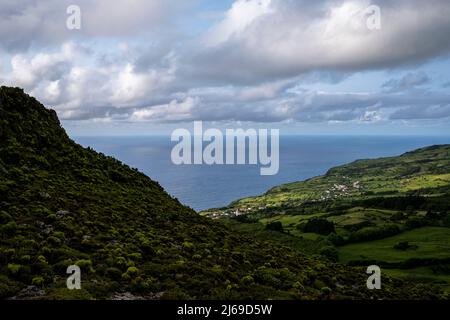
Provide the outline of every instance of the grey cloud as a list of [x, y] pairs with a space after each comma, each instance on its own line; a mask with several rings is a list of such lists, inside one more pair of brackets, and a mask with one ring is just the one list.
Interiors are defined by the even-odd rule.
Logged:
[[[65, 41], [82, 38], [89, 39], [93, 37], [112, 37], [116, 38], [125, 37], [131, 38], [141, 35], [163, 34], [172, 30], [171, 25], [189, 4], [189, 1], [173, 0], [139, 0], [135, 1], [119, 0], [112, 1], [106, 0], [80, 0], [76, 1], [66, 0], [49, 0], [45, 1], [29, 0], [3, 0], [0, 4], [0, 47], [11, 52], [18, 52], [26, 50], [32, 46], [40, 48], [60, 44]], [[70, 30], [66, 28], [66, 21], [68, 17], [66, 10], [68, 5], [77, 4], [81, 10], [81, 30]]]
[[[422, 93], [414, 93], [402, 94], [387, 92], [382, 92], [367, 94], [355, 94], [321, 93], [306, 90], [295, 93], [289, 93], [285, 91], [272, 99], [264, 99], [243, 101], [236, 95], [222, 93], [219, 98], [209, 94], [204, 95], [200, 94], [195, 96], [195, 101], [182, 111], [169, 112], [167, 107], [155, 106], [145, 107], [147, 113], [143, 120], [148, 121], [171, 122], [200, 120], [207, 121], [241, 121], [265, 123], [286, 121], [307, 122], [325, 122], [334, 121], [343, 122], [347, 121], [366, 122], [371, 122], [422, 119], [431, 119], [448, 116], [448, 105], [450, 105], [450, 95], [434, 92], [424, 97]], [[184, 105], [187, 98], [183, 100], [176, 100], [177, 105]]]
[[[281, 122], [286, 121], [309, 122], [346, 121], [365, 122], [448, 118], [450, 99], [448, 94], [433, 91], [426, 86], [431, 80], [426, 73], [414, 72], [385, 82], [381, 91], [361, 94], [351, 93], [319, 92], [302, 88], [302, 84], [321, 83], [337, 84], [353, 72], [409, 65], [447, 54], [450, 48], [449, 28], [450, 2], [442, 0], [421, 1], [417, 0], [377, 1], [382, 10], [382, 29], [378, 31], [362, 30], [358, 20], [353, 27], [348, 19], [363, 1], [326, 1], [236, 0], [234, 10], [238, 7], [248, 13], [234, 16], [232, 11], [207, 34], [194, 39], [168, 26], [177, 14], [184, 10], [186, 1], [140, 0], [130, 7], [127, 1], [95, 1], [81, 0], [84, 27], [73, 42], [66, 42], [74, 37], [65, 27], [65, 8], [72, 1], [61, 0], [37, 1], [7, 1], [0, 2], [0, 48], [22, 54], [13, 54], [12, 70], [0, 72], [0, 83], [21, 85], [49, 106], [55, 108], [63, 120], [87, 120], [180, 122], [192, 120], [221, 121]], [[105, 37], [113, 37], [113, 48], [95, 47], [92, 43]], [[44, 45], [54, 49], [60, 47], [60, 52], [52, 53]], [[23, 53], [31, 46], [35, 48], [28, 55]], [[79, 45], [88, 39], [86, 49]], [[132, 41], [143, 34], [139, 42]]]
[[391, 79], [383, 84], [383, 87], [393, 91], [400, 91], [418, 87], [429, 83], [431, 80], [426, 73], [422, 72], [417, 72], [415, 73], [409, 73], [399, 79]]
[[429, 119], [435, 119], [450, 118], [450, 103], [445, 105], [433, 105], [424, 107], [420, 106], [411, 106], [400, 109], [396, 111], [391, 115], [390, 119], [395, 120], [401, 119], [404, 120]]
[[[269, 79], [291, 77], [317, 70], [344, 71], [368, 70], [386, 68], [426, 61], [428, 59], [447, 54], [450, 49], [450, 39], [444, 30], [450, 30], [450, 3], [446, 0], [433, 0], [429, 2], [418, 0], [383, 1], [372, 3], [380, 5], [382, 14], [381, 30], [368, 30], [364, 21], [356, 20], [353, 25], [351, 20], [360, 15], [354, 14], [355, 10], [363, 10], [371, 2], [329, 1], [316, 1], [307, 5], [303, 2], [272, 0], [267, 11], [248, 23], [245, 27], [239, 27], [242, 23], [240, 16], [233, 17], [232, 12], [215, 28], [210, 31], [212, 44], [190, 55], [185, 62], [185, 73], [217, 82], [251, 83]], [[253, 1], [240, 0], [242, 5]], [[233, 26], [234, 21], [235, 30], [229, 31]]]

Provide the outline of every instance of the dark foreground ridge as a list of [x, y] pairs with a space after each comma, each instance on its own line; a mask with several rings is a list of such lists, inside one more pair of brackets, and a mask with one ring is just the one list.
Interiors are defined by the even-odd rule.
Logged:
[[[80, 146], [71, 140], [60, 125], [55, 112], [48, 110], [36, 100], [17, 88], [0, 87], [0, 298], [35, 299], [308, 299], [430, 299], [439, 297], [439, 293], [426, 286], [419, 286], [383, 277], [382, 290], [367, 290], [366, 285], [367, 275], [364, 267], [350, 267], [303, 255], [292, 248], [271, 244], [235, 233], [218, 222], [202, 217], [167, 194], [160, 185], [141, 173], [112, 158]], [[66, 286], [66, 268], [74, 263], [82, 269], [82, 290], [68, 290]]]

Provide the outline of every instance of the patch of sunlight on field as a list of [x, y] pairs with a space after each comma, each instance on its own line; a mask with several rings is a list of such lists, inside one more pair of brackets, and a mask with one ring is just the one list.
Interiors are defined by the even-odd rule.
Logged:
[[416, 190], [426, 188], [432, 188], [444, 186], [450, 184], [450, 174], [441, 174], [439, 175], [425, 175], [408, 179], [402, 180], [402, 185], [399, 191], [405, 191]]
[[317, 214], [297, 215], [279, 215], [268, 218], [263, 218], [259, 220], [260, 222], [264, 224], [272, 222], [279, 221], [283, 224], [284, 228], [292, 224], [296, 224], [302, 221], [308, 220], [308, 219], [320, 217], [326, 214], [327, 213], [315, 213]]

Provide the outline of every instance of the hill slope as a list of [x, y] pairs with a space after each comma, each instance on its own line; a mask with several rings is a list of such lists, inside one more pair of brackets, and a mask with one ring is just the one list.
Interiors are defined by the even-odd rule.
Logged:
[[[366, 269], [349, 267], [305, 256], [291, 248], [259, 241], [233, 232], [221, 224], [200, 216], [171, 197], [156, 183], [141, 173], [112, 158], [80, 146], [72, 141], [61, 127], [55, 113], [44, 108], [40, 103], [17, 88], [0, 87], [0, 297], [51, 299], [75, 298], [88, 299], [108, 299], [129, 296], [148, 299], [157, 298], [254, 298], [309, 298], [434, 298], [437, 294], [431, 290], [383, 277], [383, 290], [366, 290]], [[82, 290], [66, 290], [66, 267], [75, 263], [82, 268]]]
[[[359, 160], [349, 164], [330, 169], [325, 175], [302, 181], [275, 187], [263, 195], [239, 200], [224, 208], [205, 211], [204, 215], [215, 218], [232, 218], [220, 220], [235, 230], [254, 235], [261, 239], [268, 239], [285, 244], [311, 255], [320, 255], [334, 261], [355, 265], [376, 264], [389, 269], [392, 274], [421, 283], [437, 283], [450, 293], [450, 145], [438, 145], [419, 149], [399, 156], [369, 160]], [[277, 226], [278, 234], [268, 233], [265, 228]]]
[[[415, 151], [406, 153], [401, 156], [367, 160], [358, 160], [352, 163], [330, 169], [325, 175], [316, 177], [303, 181], [291, 183], [275, 187], [262, 196], [247, 198], [234, 202], [228, 207], [230, 214], [238, 209], [240, 213], [250, 213], [286, 210], [303, 206], [313, 203], [344, 203], [348, 200], [353, 201], [379, 198], [410, 197], [435, 197], [444, 201], [438, 201], [444, 206], [444, 210], [449, 208], [450, 180], [450, 145], [441, 145], [419, 149]], [[217, 213], [223, 213], [222, 209]]]

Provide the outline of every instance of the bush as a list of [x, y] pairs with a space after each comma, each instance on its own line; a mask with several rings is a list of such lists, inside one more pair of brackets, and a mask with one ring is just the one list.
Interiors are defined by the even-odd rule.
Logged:
[[448, 264], [437, 264], [439, 265], [432, 266], [431, 269], [434, 274], [441, 274], [450, 275], [450, 265]]
[[396, 244], [395, 244], [393, 248], [397, 250], [401, 250], [404, 251], [410, 249], [417, 249], [417, 246], [415, 245], [410, 245], [408, 241], [403, 241], [405, 242], [400, 242]]
[[11, 275], [15, 275], [19, 273], [21, 267], [22, 266], [18, 264], [14, 264], [10, 263], [12, 264], [8, 264], [7, 269], [8, 267], [8, 271]]
[[345, 244], [345, 239], [341, 236], [335, 233], [332, 233], [328, 235], [327, 240], [331, 242], [333, 245], [338, 246]]
[[123, 275], [122, 273], [122, 278], [126, 280], [132, 279], [138, 276], [139, 270], [135, 267], [129, 267], [125, 273]]
[[182, 244], [182, 245], [184, 249], [192, 249], [194, 246], [194, 244], [190, 242], [187, 241]]
[[17, 224], [13, 221], [12, 221], [0, 226], [0, 234], [4, 234], [10, 236], [14, 235], [17, 229]]
[[30, 280], [31, 274], [31, 269], [29, 266], [25, 266], [17, 264], [8, 264], [7, 269], [11, 276], [16, 279], [23, 282], [27, 282]]
[[376, 240], [395, 235], [401, 232], [400, 228], [396, 225], [387, 225], [380, 227], [372, 227], [364, 228], [351, 234], [349, 238], [349, 242], [358, 242]]
[[278, 288], [282, 285], [280, 279], [278, 279], [276, 271], [271, 268], [268, 268], [264, 266], [262, 266], [257, 269], [254, 275], [254, 279], [255, 279], [259, 282], [257, 283], [261, 283], [265, 285], [272, 286]]
[[428, 221], [424, 218], [418, 217], [410, 217], [406, 222], [406, 224], [405, 224], [408, 229], [414, 229], [426, 226], [428, 225]]
[[118, 268], [111, 267], [106, 269], [105, 274], [108, 278], [110, 278], [114, 280], [120, 280], [122, 273]]
[[127, 265], [127, 260], [122, 256], [118, 256], [115, 260], [114, 265], [122, 270], [124, 270]]
[[397, 212], [391, 215], [390, 220], [393, 221], [400, 221], [405, 219], [406, 215], [402, 212], [398, 211], [400, 212]]
[[75, 265], [77, 265], [81, 270], [85, 272], [93, 273], [95, 272], [93, 268], [92, 267], [92, 261], [87, 259], [83, 259], [76, 261]]
[[254, 283], [254, 278], [250, 275], [246, 275], [248, 276], [244, 276], [241, 280], [241, 283], [244, 285], [250, 285]]
[[284, 229], [282, 223], [279, 221], [274, 222], [269, 223], [265, 226], [265, 230], [268, 230], [280, 232], [284, 232]]
[[142, 259], [142, 254], [137, 252], [136, 253], [132, 253], [128, 255], [128, 258], [135, 261], [138, 261]]
[[322, 218], [313, 218], [315, 219], [308, 220], [306, 224], [303, 227], [303, 231], [307, 233], [316, 233], [322, 235], [328, 235], [331, 233], [335, 232], [335, 228], [334, 223]]
[[0, 224], [5, 224], [13, 220], [11, 216], [11, 215], [4, 211], [1, 211], [0, 214]]
[[319, 254], [324, 257], [333, 262], [338, 262], [339, 257], [338, 256], [338, 250], [333, 246], [328, 246], [323, 248], [319, 251]]
[[10, 297], [16, 293], [20, 290], [20, 288], [17, 283], [13, 282], [9, 278], [5, 276], [0, 274], [0, 299], [4, 299], [5, 298]]
[[44, 283], [45, 282], [43, 277], [41, 276], [37, 276], [32, 279], [32, 284], [39, 287], [42, 287]]
[[61, 240], [58, 238], [54, 236], [51, 236], [47, 238], [47, 242], [51, 245], [55, 247], [57, 247], [61, 245]]

